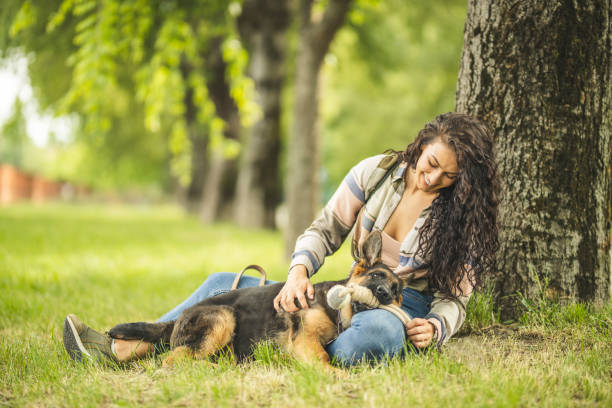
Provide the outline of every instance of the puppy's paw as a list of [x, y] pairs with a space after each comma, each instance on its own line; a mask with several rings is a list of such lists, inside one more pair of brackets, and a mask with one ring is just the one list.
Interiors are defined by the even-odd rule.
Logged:
[[193, 358], [192, 352], [189, 348], [182, 346], [184, 347], [178, 347], [171, 351], [169, 355], [163, 360], [162, 364], [162, 368], [172, 368], [178, 361], [185, 360]]
[[337, 367], [331, 366], [329, 366], [328, 371], [334, 376], [338, 379], [342, 379], [344, 380], [349, 378], [349, 374], [348, 371]]
[[167, 356], [162, 362], [162, 368], [165, 369], [169, 369], [173, 367], [175, 363], [175, 359], [171, 356]]

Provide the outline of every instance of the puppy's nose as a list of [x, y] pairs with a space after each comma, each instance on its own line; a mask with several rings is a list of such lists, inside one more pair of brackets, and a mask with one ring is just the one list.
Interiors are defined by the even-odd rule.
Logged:
[[392, 302], [393, 299], [391, 294], [385, 286], [381, 285], [380, 285], [376, 287], [375, 294], [380, 303], [384, 304], [388, 304]]

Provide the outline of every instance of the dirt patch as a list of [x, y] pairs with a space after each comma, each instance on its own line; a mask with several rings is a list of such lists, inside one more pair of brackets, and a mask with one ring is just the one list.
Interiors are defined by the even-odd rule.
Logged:
[[539, 332], [531, 330], [527, 330], [523, 331], [521, 330], [516, 335], [517, 339], [527, 344], [539, 344], [544, 341], [547, 340], [547, 336]]
[[495, 336], [505, 338], [507, 338], [520, 329], [517, 325], [510, 325], [494, 324], [486, 327], [471, 330], [467, 332], [461, 333], [455, 337], [458, 338], [462, 338], [476, 336]]
[[538, 354], [551, 345], [551, 338], [542, 332], [524, 329], [520, 327], [495, 324], [472, 332], [471, 334], [456, 338], [452, 338], [443, 349], [448, 356], [457, 361], [465, 363], [469, 366], [476, 364], [486, 364], [511, 357], [528, 361], [532, 359], [537, 359]]

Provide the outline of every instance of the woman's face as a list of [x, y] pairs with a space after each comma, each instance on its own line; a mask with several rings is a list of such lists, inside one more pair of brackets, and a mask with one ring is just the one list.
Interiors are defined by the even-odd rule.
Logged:
[[438, 140], [430, 144], [424, 146], [421, 155], [417, 161], [415, 170], [416, 174], [416, 185], [419, 190], [430, 193], [436, 192], [441, 189], [451, 186], [455, 181], [459, 173], [456, 155], [448, 145]]

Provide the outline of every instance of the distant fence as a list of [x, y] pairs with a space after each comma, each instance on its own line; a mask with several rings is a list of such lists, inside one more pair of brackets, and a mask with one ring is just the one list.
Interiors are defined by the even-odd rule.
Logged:
[[52, 181], [38, 175], [34, 175], [26, 173], [9, 164], [0, 164], [0, 204], [8, 204], [23, 201], [27, 201], [42, 202], [61, 199], [70, 199], [89, 195], [90, 191], [86, 187], [74, 185], [73, 183], [62, 181]]

